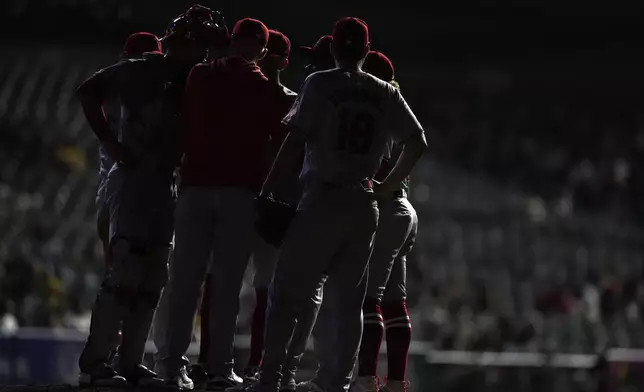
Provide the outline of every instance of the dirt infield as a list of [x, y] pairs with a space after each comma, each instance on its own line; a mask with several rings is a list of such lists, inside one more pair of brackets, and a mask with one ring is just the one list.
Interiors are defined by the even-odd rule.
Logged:
[[83, 389], [69, 385], [51, 385], [47, 386], [29, 385], [8, 385], [4, 386], [0, 386], [0, 392], [60, 392], [83, 391], [88, 391], [87, 389]]
[[109, 392], [140, 392], [165, 391], [174, 391], [173, 388], [129, 388], [81, 388], [77, 386], [67, 385], [0, 385], [0, 392]]

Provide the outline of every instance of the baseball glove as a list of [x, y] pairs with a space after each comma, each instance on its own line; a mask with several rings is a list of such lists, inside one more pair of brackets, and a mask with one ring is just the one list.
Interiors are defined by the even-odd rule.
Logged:
[[287, 231], [296, 213], [296, 206], [291, 205], [282, 201], [274, 199], [271, 195], [268, 196], [261, 196], [257, 198], [257, 218], [255, 224], [255, 229], [263, 240], [272, 245], [278, 248], [281, 246]]

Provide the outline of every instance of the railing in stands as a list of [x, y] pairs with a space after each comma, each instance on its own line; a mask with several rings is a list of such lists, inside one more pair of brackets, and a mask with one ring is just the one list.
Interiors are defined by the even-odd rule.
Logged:
[[[640, 371], [644, 363], [644, 350], [612, 348], [604, 354], [606, 361], [603, 366], [599, 355], [589, 354], [540, 353], [528, 352], [482, 352], [433, 350], [429, 342], [414, 341], [411, 347], [409, 377], [414, 386], [413, 391], [503, 391], [508, 390], [535, 391], [605, 391], [616, 392], [636, 390], [644, 390], [644, 372]], [[0, 384], [47, 383], [75, 383], [77, 371], [77, 359], [83, 346], [85, 334], [77, 330], [65, 329], [22, 328], [11, 334], [0, 334]], [[242, 354], [248, 349], [250, 340], [248, 335], [237, 335], [236, 346]], [[188, 356], [197, 356], [199, 343], [193, 341], [188, 352]], [[150, 355], [156, 350], [150, 341], [145, 351]], [[384, 356], [381, 365], [385, 367], [386, 361]], [[386, 345], [384, 345], [382, 354], [386, 354]], [[309, 375], [312, 369], [303, 369]]]

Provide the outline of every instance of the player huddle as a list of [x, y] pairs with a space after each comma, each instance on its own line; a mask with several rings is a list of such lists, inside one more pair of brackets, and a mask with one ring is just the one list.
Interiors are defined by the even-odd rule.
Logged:
[[[344, 18], [335, 23], [332, 35], [324, 36], [309, 50], [308, 74], [298, 95], [280, 84], [280, 72], [289, 65], [290, 39], [253, 18], [238, 20], [230, 34], [220, 13], [196, 4], [172, 22], [162, 40], [149, 33], [137, 33], [127, 39], [121, 61], [94, 74], [79, 87], [78, 95], [89, 124], [101, 143], [101, 180], [97, 199], [99, 234], [104, 244], [107, 272], [93, 309], [90, 334], [79, 361], [79, 384], [108, 387], [135, 386], [258, 392], [297, 391], [407, 391], [406, 368], [412, 329], [405, 302], [405, 260], [415, 241], [417, 217], [407, 198], [408, 176], [427, 146], [422, 128], [398, 90], [391, 61], [381, 53], [370, 50], [368, 25], [358, 18]], [[252, 260], [256, 301], [251, 334], [251, 354], [242, 378], [233, 371], [233, 345], [243, 276]], [[319, 367], [314, 379], [297, 384], [295, 378], [309, 335], [313, 335]], [[190, 365], [186, 356], [201, 298], [202, 334], [199, 363]], [[377, 376], [377, 363], [383, 334], [388, 342], [388, 376], [382, 385]], [[141, 364], [150, 329], [157, 351], [154, 371]]]

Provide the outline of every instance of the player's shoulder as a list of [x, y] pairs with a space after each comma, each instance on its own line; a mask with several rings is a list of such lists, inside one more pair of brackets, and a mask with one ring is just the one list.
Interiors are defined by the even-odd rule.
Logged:
[[129, 66], [130, 60], [120, 60], [117, 62], [107, 66], [100, 69], [93, 74], [96, 76], [100, 76], [102, 77], [114, 74]]
[[148, 59], [142, 58], [138, 58], [134, 59], [122, 59], [116, 63], [98, 72], [105, 75], [121, 77], [129, 75], [136, 77], [136, 74], [144, 72], [144, 70], [148, 68], [150, 63]]
[[189, 73], [190, 78], [201, 77], [212, 72], [217, 66], [218, 65], [214, 62], [201, 62], [203, 63], [198, 63], [194, 65], [190, 71], [190, 75]]
[[392, 84], [376, 77], [368, 73], [364, 72], [361, 74], [365, 81], [365, 82], [374, 88], [391, 95], [395, 93], [396, 89]]
[[319, 71], [314, 72], [307, 76], [304, 83], [306, 85], [321, 85], [327, 83], [329, 80], [334, 78], [336, 73], [334, 69], [329, 70], [325, 70]]
[[92, 91], [96, 88], [103, 88], [119, 84], [124, 67], [129, 63], [125, 60], [121, 60], [119, 61], [96, 71], [80, 84], [77, 92], [82, 94], [86, 92]]
[[399, 91], [393, 84], [378, 78], [372, 75], [367, 73], [363, 73], [363, 79], [365, 83], [368, 87], [369, 91], [380, 99], [384, 103], [389, 107], [397, 102], [401, 102], [402, 98]]

